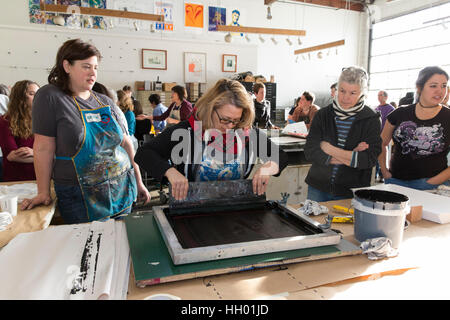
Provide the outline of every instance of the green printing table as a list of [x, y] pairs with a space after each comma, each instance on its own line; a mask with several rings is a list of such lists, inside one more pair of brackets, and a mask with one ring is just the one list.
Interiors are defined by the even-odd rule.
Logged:
[[298, 262], [361, 254], [361, 248], [343, 239], [336, 245], [310, 248], [240, 257], [179, 265], [174, 265], [171, 257], [159, 230], [152, 211], [135, 212], [125, 218], [127, 232], [136, 284], [138, 287], [195, 278], [242, 271], [272, 266], [276, 266]]

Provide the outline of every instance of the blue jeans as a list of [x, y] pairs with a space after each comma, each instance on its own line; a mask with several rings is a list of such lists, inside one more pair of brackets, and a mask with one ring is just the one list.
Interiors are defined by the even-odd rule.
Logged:
[[308, 185], [308, 190], [307, 199], [319, 202], [323, 202], [337, 200], [346, 199], [349, 197], [343, 196], [335, 196], [329, 193], [321, 191]]
[[66, 224], [73, 224], [84, 223], [89, 222], [89, 220], [83, 198], [81, 189], [79, 185], [67, 185], [54, 183], [55, 192], [57, 197], [57, 205], [62, 218]]
[[[395, 178], [390, 178], [385, 180], [385, 184], [394, 184], [419, 190], [431, 190], [435, 189], [440, 185], [436, 185], [430, 184], [426, 182], [429, 178], [425, 178], [412, 180], [403, 180]], [[445, 181], [444, 185], [450, 186], [450, 181]]]
[[[55, 192], [57, 197], [57, 203], [59, 211], [63, 220], [65, 224], [76, 224], [90, 222], [89, 218], [87, 214], [87, 210], [85, 205], [81, 189], [79, 185], [67, 185], [54, 183]], [[126, 210], [119, 216], [115, 217], [116, 220], [119, 220], [123, 218], [123, 216], [129, 214], [131, 211], [131, 207]], [[110, 217], [100, 220], [101, 221], [108, 221]]]

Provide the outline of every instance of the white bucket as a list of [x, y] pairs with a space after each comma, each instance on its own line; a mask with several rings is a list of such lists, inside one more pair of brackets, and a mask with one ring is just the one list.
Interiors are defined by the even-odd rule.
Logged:
[[391, 239], [393, 248], [398, 248], [402, 242], [406, 216], [410, 211], [409, 202], [409, 198], [402, 194], [382, 190], [366, 189], [355, 190], [352, 205], [354, 208], [354, 235], [357, 240], [361, 242], [370, 239], [380, 237], [386, 237]]

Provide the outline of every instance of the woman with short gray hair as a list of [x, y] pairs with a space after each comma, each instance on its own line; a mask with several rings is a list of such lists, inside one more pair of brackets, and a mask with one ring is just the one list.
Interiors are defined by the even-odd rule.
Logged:
[[333, 103], [317, 112], [312, 122], [305, 147], [305, 156], [312, 164], [305, 181], [308, 185], [308, 194], [307, 198], [318, 202], [336, 200], [354, 197], [351, 188], [366, 187], [370, 185], [372, 169], [376, 164], [377, 158], [381, 151], [381, 145], [380, 130], [381, 126], [379, 115], [365, 104], [368, 82], [368, 76], [365, 70], [359, 67], [350, 67], [343, 69], [338, 81], [337, 96], [333, 99]]

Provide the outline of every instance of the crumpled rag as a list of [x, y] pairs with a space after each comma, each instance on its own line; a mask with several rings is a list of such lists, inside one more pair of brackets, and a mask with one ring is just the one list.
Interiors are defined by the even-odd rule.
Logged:
[[391, 239], [384, 237], [380, 237], [378, 238], [374, 238], [363, 241], [360, 245], [360, 247], [363, 251], [363, 254], [367, 254], [370, 260], [376, 260], [388, 257], [388, 258], [398, 256], [398, 250], [392, 247], [392, 243]]
[[328, 213], [328, 208], [325, 206], [321, 205], [317, 202], [312, 200], [306, 200], [303, 204], [303, 206], [298, 209], [299, 212], [308, 216], [312, 214], [313, 216], [319, 215], [323, 213]]

